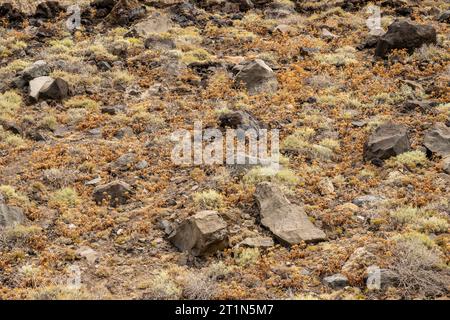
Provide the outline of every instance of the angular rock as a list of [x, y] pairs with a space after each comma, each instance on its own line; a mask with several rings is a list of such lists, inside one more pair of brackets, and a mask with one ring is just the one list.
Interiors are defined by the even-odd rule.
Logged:
[[36, 101], [39, 100], [41, 90], [47, 85], [53, 83], [54, 79], [48, 76], [43, 76], [34, 79], [30, 81], [29, 85], [30, 89], [29, 96]]
[[0, 203], [0, 227], [8, 227], [23, 223], [25, 220], [25, 216], [21, 208], [5, 205], [7, 204]]
[[101, 185], [95, 188], [93, 192], [93, 197], [97, 204], [101, 204], [104, 201], [108, 201], [111, 206], [116, 207], [114, 206], [125, 204], [130, 198], [134, 192], [131, 187], [127, 183], [120, 181], [115, 181], [105, 185]]
[[168, 32], [172, 28], [172, 24], [169, 17], [163, 14], [159, 13], [154, 13], [154, 14], [142, 21], [134, 25], [132, 28], [125, 36], [140, 37], [145, 38], [156, 34]]
[[99, 256], [98, 252], [97, 252], [91, 248], [86, 246], [81, 246], [76, 252], [77, 255], [86, 259], [89, 264], [95, 264], [99, 257]]
[[411, 150], [408, 134], [408, 129], [404, 126], [391, 123], [385, 123], [378, 127], [370, 137], [364, 146], [364, 158], [366, 161], [379, 160], [385, 160]]
[[122, 171], [125, 171], [130, 170], [137, 161], [137, 158], [135, 153], [126, 153], [128, 154], [124, 154], [118, 158], [118, 159], [111, 163], [111, 169]]
[[314, 225], [309, 219], [302, 208], [296, 205], [290, 203], [288, 199], [284, 196], [280, 188], [273, 184], [266, 182], [258, 184], [255, 195], [256, 201], [258, 205], [261, 219], [261, 224], [266, 227], [283, 243], [289, 245], [297, 244], [303, 241], [310, 243], [322, 241], [326, 239], [325, 233]]
[[430, 129], [425, 133], [424, 141], [424, 145], [428, 151], [441, 157], [445, 157], [450, 155], [450, 127], [448, 127], [443, 123], [437, 123]]
[[432, 101], [426, 101], [428, 100], [423, 101], [415, 100], [407, 100], [403, 105], [401, 108], [402, 113], [403, 112], [418, 111], [423, 112], [427, 112], [437, 105], [437, 103]]
[[340, 37], [332, 33], [328, 30], [324, 28], [322, 30], [322, 37], [327, 40], [331, 40]]
[[144, 44], [146, 49], [166, 50], [176, 49], [175, 48], [176, 46], [174, 41], [171, 39], [166, 38], [158, 36], [159, 35], [152, 35], [146, 39]]
[[54, 81], [50, 82], [46, 82], [40, 91], [40, 95], [38, 95], [44, 99], [58, 100], [62, 100], [68, 97], [69, 95], [69, 88], [68, 83], [64, 80], [60, 78], [56, 78]]
[[261, 125], [259, 121], [249, 113], [242, 111], [237, 111], [235, 112], [230, 112], [224, 113], [219, 116], [219, 126], [222, 128], [240, 129], [244, 130], [253, 129], [258, 132], [261, 128]]
[[274, 242], [272, 238], [268, 237], [254, 237], [250, 238], [247, 238], [243, 240], [240, 244], [240, 245], [248, 247], [257, 248], [269, 248], [274, 246]]
[[385, 58], [393, 49], [407, 49], [409, 53], [412, 53], [415, 49], [420, 47], [425, 44], [435, 44], [437, 41], [437, 35], [434, 27], [426, 25], [419, 25], [413, 24], [407, 21], [396, 21], [390, 25], [386, 34], [379, 39], [375, 53], [375, 57]]
[[399, 281], [398, 276], [392, 271], [388, 269], [381, 269], [374, 265], [367, 268], [367, 274], [365, 278], [367, 288], [370, 290], [383, 290], [397, 285]]
[[385, 198], [375, 195], [365, 195], [355, 198], [352, 202], [352, 203], [360, 207], [367, 206], [373, 206], [385, 200]]
[[222, 250], [228, 246], [227, 224], [225, 222], [216, 211], [202, 211], [186, 220], [169, 236], [169, 240], [181, 251], [187, 251], [196, 256], [205, 256], [210, 255], [220, 250]]
[[278, 87], [278, 82], [275, 74], [271, 68], [262, 60], [257, 59], [244, 66], [236, 76], [235, 81], [238, 85], [242, 83], [245, 85], [249, 93], [249, 94], [253, 95], [265, 92], [272, 93], [276, 91]]
[[30, 66], [23, 70], [20, 74], [21, 79], [27, 82], [27, 83], [33, 79], [40, 77], [47, 76], [48, 76], [51, 71], [50, 67], [45, 60], [39, 60], [35, 62]]
[[324, 283], [334, 289], [341, 289], [348, 285], [348, 279], [347, 277], [339, 273], [334, 275], [326, 277], [323, 279]]

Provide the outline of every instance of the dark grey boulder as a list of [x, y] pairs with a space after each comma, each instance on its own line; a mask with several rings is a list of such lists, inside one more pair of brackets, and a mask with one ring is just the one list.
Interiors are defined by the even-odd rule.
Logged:
[[385, 160], [411, 150], [407, 127], [391, 123], [385, 123], [378, 127], [370, 137], [364, 146], [364, 158], [366, 161], [379, 160]]
[[440, 156], [445, 157], [450, 155], [450, 127], [448, 127], [443, 123], [437, 123], [425, 133], [424, 141], [424, 145], [430, 153]]
[[101, 204], [105, 201], [109, 203], [110, 205], [114, 207], [118, 205], [124, 204], [130, 199], [134, 192], [130, 186], [126, 183], [121, 181], [115, 181], [105, 185], [101, 185], [95, 188], [93, 192], [93, 197], [97, 204]]
[[409, 53], [412, 53], [415, 49], [420, 47], [425, 44], [433, 44], [437, 43], [437, 33], [433, 26], [425, 25], [421, 25], [413, 24], [405, 20], [406, 21], [396, 21], [389, 26], [388, 30], [378, 41], [375, 53], [376, 58], [377, 57], [385, 58], [393, 49], [407, 49]]

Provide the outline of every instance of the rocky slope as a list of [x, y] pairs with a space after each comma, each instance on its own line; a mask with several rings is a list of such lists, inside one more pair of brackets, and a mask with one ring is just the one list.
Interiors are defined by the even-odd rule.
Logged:
[[[447, 299], [450, 287], [449, 256], [450, 172], [450, 97], [449, 6], [447, 1], [384, 0], [380, 1], [218, 0], [96, 0], [88, 1], [0, 1], [0, 299]], [[171, 158], [174, 142], [170, 135], [180, 129], [192, 130], [196, 121], [202, 121], [204, 128], [278, 129], [280, 134], [281, 171], [267, 166], [177, 165]]]

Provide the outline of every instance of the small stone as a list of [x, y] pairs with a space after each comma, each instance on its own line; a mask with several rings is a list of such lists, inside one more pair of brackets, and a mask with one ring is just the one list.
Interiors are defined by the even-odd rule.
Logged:
[[341, 289], [347, 286], [348, 284], [348, 279], [347, 277], [339, 273], [334, 275], [326, 277], [323, 279], [324, 283], [334, 289]]
[[143, 160], [139, 162], [135, 165], [136, 170], [137, 169], [138, 170], [142, 170], [148, 167], [148, 162], [145, 160]]
[[376, 195], [366, 195], [355, 198], [355, 199], [351, 202], [359, 207], [368, 206], [373, 206], [385, 200], [384, 198]]
[[93, 196], [95, 201], [100, 204], [104, 201], [108, 201], [111, 206], [116, 207], [114, 206], [125, 204], [130, 198], [134, 192], [131, 187], [127, 183], [120, 181], [115, 181], [110, 183], [96, 187], [93, 192]]
[[124, 154], [118, 158], [118, 159], [111, 163], [111, 168], [115, 170], [124, 171], [130, 170], [136, 162], [137, 157], [135, 153], [126, 153], [128, 154]]
[[97, 252], [91, 248], [86, 246], [81, 246], [76, 252], [78, 255], [86, 259], [89, 264], [95, 264], [99, 256]]
[[324, 28], [323, 30], [322, 28], [322, 37], [325, 39], [330, 40], [338, 38], [338, 36], [332, 33], [328, 30]]
[[323, 196], [332, 195], [336, 192], [335, 191], [332, 181], [328, 178], [325, 178], [320, 181], [318, 186], [320, 193]]
[[250, 95], [253, 95], [266, 92], [269, 93], [273, 93], [277, 90], [278, 86], [278, 82], [275, 74], [271, 68], [262, 60], [256, 59], [243, 67], [236, 76], [235, 81], [238, 84], [242, 84], [241, 83], [245, 85]]

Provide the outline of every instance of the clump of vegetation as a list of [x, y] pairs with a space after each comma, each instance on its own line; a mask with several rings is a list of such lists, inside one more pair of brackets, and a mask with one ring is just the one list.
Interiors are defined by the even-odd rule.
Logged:
[[283, 169], [279, 170], [275, 168], [269, 167], [258, 167], [252, 169], [244, 176], [243, 181], [248, 184], [257, 184], [261, 182], [266, 181], [275, 182], [290, 187], [297, 185], [301, 180], [296, 176], [294, 172], [288, 169]]
[[22, 99], [21, 97], [17, 92], [13, 91], [6, 91], [6, 92], [2, 94], [0, 92], [0, 120], [4, 119], [2, 120], [8, 119], [15, 115], [15, 114], [20, 107], [22, 103]]
[[66, 101], [65, 102], [64, 104], [66, 108], [70, 109], [74, 108], [78, 108], [85, 109], [90, 111], [94, 111], [98, 110], [99, 106], [98, 102], [89, 98], [83, 97], [73, 97]]
[[210, 210], [222, 208], [223, 203], [223, 196], [216, 191], [214, 190], [206, 190], [208, 191], [199, 192], [194, 194], [193, 199], [195, 204], [202, 209], [212, 209]]
[[311, 138], [315, 135], [315, 130], [311, 128], [302, 128], [298, 129], [284, 139], [281, 146], [281, 149], [286, 152], [295, 152], [303, 155], [308, 157], [321, 159], [325, 160], [329, 160], [335, 155], [333, 150], [338, 151], [339, 149], [339, 143], [336, 141], [328, 138], [324, 139], [317, 144], [311, 142]]
[[53, 207], [72, 207], [76, 206], [79, 202], [79, 198], [76, 191], [74, 189], [70, 188], [63, 188], [53, 193], [49, 202], [49, 205]]
[[438, 217], [435, 212], [431, 211], [427, 211], [412, 207], [402, 207], [391, 213], [391, 217], [396, 223], [401, 225], [410, 227], [410, 228], [426, 232], [440, 233], [447, 232], [449, 227], [448, 221], [444, 218]]
[[9, 185], [1, 185], [0, 188], [0, 193], [2, 194], [6, 201], [18, 203], [16, 204], [25, 204], [29, 201], [26, 195], [24, 195], [16, 191], [14, 187]]
[[179, 299], [182, 295], [182, 288], [174, 281], [172, 276], [166, 271], [162, 270], [152, 277], [149, 283], [149, 289], [144, 296], [150, 299], [161, 300], [172, 300]]
[[317, 61], [324, 64], [328, 64], [338, 66], [343, 66], [351, 64], [356, 64], [357, 62], [355, 55], [356, 50], [352, 47], [347, 46], [337, 49], [335, 53], [329, 54], [319, 54], [314, 57]]
[[406, 298], [410, 298], [416, 296], [417, 294], [427, 296], [437, 296], [445, 294], [447, 287], [450, 282], [450, 274], [448, 269], [445, 265], [437, 248], [431, 248], [427, 246], [421, 241], [417, 239], [411, 238], [409, 239], [398, 239], [394, 245], [393, 258], [390, 267], [398, 284], [401, 289], [401, 294]]
[[258, 248], [244, 248], [239, 250], [236, 254], [235, 260], [238, 265], [241, 266], [247, 266], [255, 263], [259, 260], [260, 256], [260, 252]]
[[21, 136], [8, 132], [6, 132], [1, 126], [0, 128], [0, 142], [4, 143], [6, 146], [14, 148], [25, 146], [26, 142], [25, 141]]
[[405, 166], [412, 169], [414, 168], [426, 166], [429, 162], [426, 156], [426, 154], [421, 151], [415, 150], [417, 151], [412, 151], [403, 153], [397, 156], [386, 161], [386, 164], [391, 167], [395, 167], [402, 168]]
[[191, 272], [186, 275], [185, 280], [183, 285], [182, 294], [184, 298], [191, 300], [209, 300], [214, 299], [218, 291], [218, 287], [216, 283], [210, 278], [206, 275], [202, 273], [195, 272]]
[[202, 49], [198, 49], [190, 51], [189, 51], [183, 54], [181, 60], [181, 61], [187, 65], [189, 65], [193, 63], [202, 63], [207, 62], [212, 60], [212, 56], [206, 50]]
[[6, 228], [6, 229], [4, 233], [7, 240], [14, 241], [25, 241], [33, 236], [38, 234], [41, 233], [42, 229], [38, 226], [33, 225], [29, 226], [21, 225], [22, 224], [18, 224], [11, 227]]

